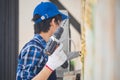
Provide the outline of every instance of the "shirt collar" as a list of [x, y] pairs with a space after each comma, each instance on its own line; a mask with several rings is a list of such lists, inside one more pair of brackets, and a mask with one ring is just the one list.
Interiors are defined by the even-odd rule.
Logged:
[[34, 37], [36, 39], [42, 44], [45, 49], [46, 46], [46, 41], [39, 35], [41, 34], [35, 34]]

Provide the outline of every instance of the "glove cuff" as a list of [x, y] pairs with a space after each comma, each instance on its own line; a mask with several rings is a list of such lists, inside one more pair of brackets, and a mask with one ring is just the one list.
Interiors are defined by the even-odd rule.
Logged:
[[46, 63], [45, 67], [47, 67], [50, 71], [54, 72], [53, 71]]

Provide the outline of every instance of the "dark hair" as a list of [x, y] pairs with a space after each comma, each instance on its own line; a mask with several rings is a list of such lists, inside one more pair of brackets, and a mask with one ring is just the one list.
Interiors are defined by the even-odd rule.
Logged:
[[[48, 32], [48, 31], [50, 28], [50, 23], [54, 17], [55, 19], [55, 23], [58, 24], [58, 21], [62, 21], [62, 18], [60, 14], [57, 15], [53, 17], [42, 21], [37, 23], [34, 23], [34, 34], [37, 34], [38, 32], [38, 34], [42, 32]], [[40, 15], [36, 14], [35, 16], [34, 14], [32, 21], [35, 21], [40, 18]]]

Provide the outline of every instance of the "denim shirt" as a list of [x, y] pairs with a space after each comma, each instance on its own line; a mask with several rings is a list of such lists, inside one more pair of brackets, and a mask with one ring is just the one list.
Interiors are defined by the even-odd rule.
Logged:
[[[38, 74], [42, 69], [46, 63], [48, 59], [48, 57], [43, 51], [43, 50], [46, 46], [46, 42], [45, 41], [39, 34], [35, 34], [32, 40], [29, 41], [22, 49], [18, 57], [18, 62], [17, 69], [16, 80], [30, 80]], [[49, 80], [56, 80], [56, 72], [54, 71], [50, 76], [48, 79]]]

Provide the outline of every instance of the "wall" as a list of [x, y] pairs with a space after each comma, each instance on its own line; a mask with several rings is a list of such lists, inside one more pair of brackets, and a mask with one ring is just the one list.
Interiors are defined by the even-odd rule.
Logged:
[[119, 76], [120, 74], [118, 66], [119, 66], [119, 49], [118, 51], [119, 46], [117, 45], [120, 45], [118, 41], [120, 37], [119, 34], [118, 27], [119, 23], [119, 15], [118, 5], [120, 4], [119, 1], [109, 0], [84, 0], [86, 1], [81, 0], [82, 4], [81, 3], [83, 11], [82, 25], [82, 42], [84, 42], [82, 47], [83, 65], [82, 72], [83, 72], [82, 76], [82, 80], [118, 80], [120, 79]]

